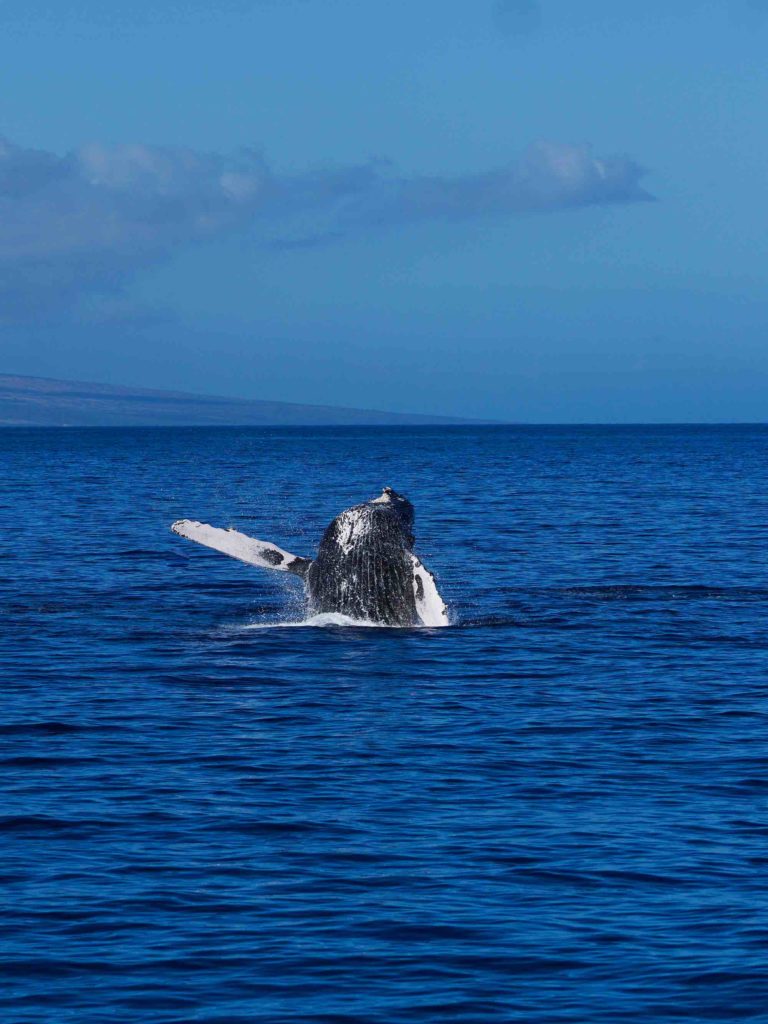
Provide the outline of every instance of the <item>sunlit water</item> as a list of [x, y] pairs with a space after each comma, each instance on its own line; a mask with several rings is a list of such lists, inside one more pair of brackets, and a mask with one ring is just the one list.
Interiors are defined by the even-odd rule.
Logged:
[[[434, 430], [93, 430], [0, 432], [0, 673], [4, 692], [0, 747], [4, 794], [0, 822], [2, 901], [0, 1019], [7, 1024], [180, 1024], [482, 1022], [768, 1021], [768, 430], [761, 428], [511, 428]], [[341, 508], [379, 493], [385, 484], [406, 493], [416, 505], [417, 552], [437, 577], [454, 623], [445, 629], [365, 628], [335, 615], [306, 619], [298, 580], [250, 568], [172, 536], [168, 524], [181, 516], [237, 528], [311, 556], [324, 527]]]

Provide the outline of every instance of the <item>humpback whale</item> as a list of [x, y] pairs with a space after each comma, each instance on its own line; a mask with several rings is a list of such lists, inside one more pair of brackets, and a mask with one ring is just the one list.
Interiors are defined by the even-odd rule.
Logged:
[[294, 555], [271, 543], [252, 538], [232, 529], [227, 530], [190, 520], [178, 520], [170, 526], [174, 533], [252, 565], [291, 573], [304, 580], [310, 614], [339, 613], [355, 619], [393, 626], [442, 626], [448, 624], [447, 609], [439, 594], [434, 578], [413, 552], [414, 509], [409, 500], [386, 486], [379, 497], [343, 510], [326, 528], [315, 559]]

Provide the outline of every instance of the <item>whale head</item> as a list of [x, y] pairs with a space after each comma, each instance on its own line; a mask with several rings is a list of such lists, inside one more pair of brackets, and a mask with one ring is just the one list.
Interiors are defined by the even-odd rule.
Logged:
[[413, 506], [407, 498], [394, 490], [393, 488], [386, 486], [379, 497], [371, 500], [368, 504], [375, 505], [388, 505], [388, 510], [396, 515], [401, 522], [404, 528], [411, 532], [413, 526], [415, 513]]
[[414, 509], [408, 499], [386, 486], [379, 496], [344, 510], [326, 527], [317, 554], [306, 575], [309, 605], [314, 614], [330, 611], [340, 612], [353, 618], [392, 625], [412, 625], [420, 621], [416, 606], [417, 592], [414, 573], [413, 536]]

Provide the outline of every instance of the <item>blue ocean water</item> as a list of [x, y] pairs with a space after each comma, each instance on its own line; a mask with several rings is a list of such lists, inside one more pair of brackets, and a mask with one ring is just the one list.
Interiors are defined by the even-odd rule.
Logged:
[[[0, 433], [0, 674], [2, 678], [0, 864], [2, 895], [0, 1018], [5, 1024], [169, 1024], [519, 1022], [527, 1024], [768, 1020], [768, 557], [768, 429], [759, 427], [536, 428], [241, 430], [237, 429], [5, 430]], [[444, 630], [302, 626], [301, 587], [285, 575], [252, 569], [171, 535], [168, 524], [183, 516], [238, 528], [308, 556], [338, 510], [377, 494], [384, 484], [406, 493], [416, 505], [417, 552], [436, 574], [454, 623]]]

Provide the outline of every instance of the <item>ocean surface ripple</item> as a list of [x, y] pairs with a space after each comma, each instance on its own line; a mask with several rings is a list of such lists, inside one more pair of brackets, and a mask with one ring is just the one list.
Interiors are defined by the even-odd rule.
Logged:
[[[723, 1022], [768, 1021], [768, 556], [768, 429], [759, 427], [3, 430], [0, 434], [0, 674], [4, 683], [0, 749], [4, 797], [0, 813], [2, 901], [0, 1019], [6, 1024], [288, 1024]], [[181, 516], [241, 529], [300, 554], [313, 555], [323, 528], [340, 509], [377, 494], [387, 484], [407, 494], [416, 506], [417, 551], [437, 577], [454, 621], [447, 629], [366, 628], [331, 616], [305, 623], [298, 583], [182, 542], [168, 531]]]

